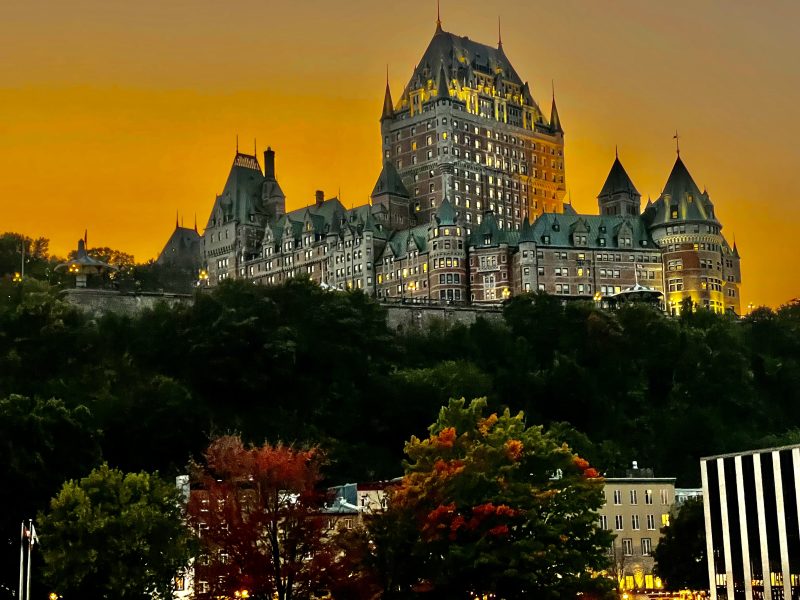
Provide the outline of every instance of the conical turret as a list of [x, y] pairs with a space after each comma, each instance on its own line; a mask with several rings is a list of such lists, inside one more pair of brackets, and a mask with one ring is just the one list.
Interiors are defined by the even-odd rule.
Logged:
[[394, 114], [393, 104], [391, 94], [389, 82], [388, 77], [388, 69], [387, 71], [387, 75], [385, 91], [385, 95], [383, 104], [383, 108], [381, 117], [381, 121], [393, 118]]
[[553, 94], [552, 102], [550, 122], [550, 126], [553, 133], [558, 133], [562, 134], [564, 133], [558, 112], [556, 104], [555, 96]]

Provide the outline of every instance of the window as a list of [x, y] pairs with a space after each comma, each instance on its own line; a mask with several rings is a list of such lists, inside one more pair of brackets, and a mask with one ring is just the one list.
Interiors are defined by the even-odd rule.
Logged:
[[645, 504], [648, 505], [652, 505], [653, 503], [653, 493], [652, 489], [647, 489], [645, 492]]
[[668, 527], [670, 524], [670, 515], [667, 513], [665, 513], [661, 515], [661, 521], [662, 527]]
[[630, 491], [630, 502], [633, 506], [637, 504], [637, 490], [633, 489], [631, 490]]
[[642, 538], [641, 542], [642, 550], [642, 555], [647, 556], [651, 555], [652, 551], [651, 538]]
[[624, 526], [623, 517], [622, 515], [615, 515], [615, 529], [619, 531], [623, 530]]
[[640, 528], [640, 524], [639, 515], [635, 514], [631, 516], [631, 521], [632, 529], [635, 530], [639, 530]]
[[623, 554], [626, 556], [632, 556], [633, 552], [632, 539], [628, 538], [622, 539]]
[[614, 502], [615, 505], [621, 505], [622, 503], [621, 499], [622, 497], [621, 490], [617, 489], [615, 489], [613, 494]]
[[605, 515], [601, 515], [599, 521], [599, 528], [602, 530], [608, 530], [608, 517]]
[[660, 492], [661, 505], [666, 505], [669, 503], [668, 500], [668, 490], [666, 489], [661, 489]]
[[650, 530], [655, 530], [655, 516], [652, 514], [648, 514], [647, 517], [647, 529]]

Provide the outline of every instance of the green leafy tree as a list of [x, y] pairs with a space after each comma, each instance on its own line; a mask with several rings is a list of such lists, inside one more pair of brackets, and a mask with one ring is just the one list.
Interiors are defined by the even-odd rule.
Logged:
[[[387, 592], [402, 595], [415, 591], [432, 591], [440, 598], [465, 598], [472, 594], [493, 594], [501, 598], [569, 598], [580, 594], [605, 595], [612, 583], [600, 574], [606, 566], [610, 534], [597, 528], [594, 512], [602, 505], [602, 480], [589, 464], [538, 426], [526, 427], [522, 413], [512, 416], [509, 411], [484, 417], [485, 399], [478, 399], [465, 406], [464, 400], [453, 400], [442, 410], [427, 439], [412, 438], [406, 445], [406, 474], [391, 498], [389, 511], [375, 518], [372, 531], [378, 546], [378, 560], [392, 577]], [[405, 566], [391, 564], [399, 559]]]
[[656, 563], [655, 572], [664, 582], [667, 589], [675, 591], [684, 589], [697, 590], [707, 590], [709, 585], [706, 555], [706, 543], [703, 499], [688, 499], [681, 507], [669, 526], [662, 529], [663, 536], [654, 551], [654, 555]]
[[39, 516], [41, 547], [45, 564], [45, 577], [51, 587], [66, 598], [102, 598], [146, 600], [171, 597], [175, 584], [175, 576], [185, 568], [192, 553], [193, 542], [189, 528], [185, 524], [180, 492], [174, 484], [160, 479], [158, 475], [145, 472], [127, 474], [103, 464], [79, 481], [72, 480], [65, 483], [45, 514]]

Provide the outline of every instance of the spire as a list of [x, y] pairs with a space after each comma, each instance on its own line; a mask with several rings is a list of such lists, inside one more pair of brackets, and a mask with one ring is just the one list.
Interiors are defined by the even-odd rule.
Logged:
[[436, 33], [441, 33], [443, 32], [440, 15], [440, 0], [437, 0], [437, 14], [436, 29]]
[[552, 85], [552, 102], [550, 124], [551, 130], [555, 133], [559, 133], [564, 134], [563, 130], [558, 113], [555, 97], [554, 88], [554, 82]]
[[740, 258], [735, 237], [735, 234], [734, 236], [734, 242], [732, 251], [734, 256], [737, 258]]
[[502, 50], [503, 46], [502, 41], [501, 24], [501, 20], [499, 15], [498, 17], [498, 49]]
[[393, 118], [394, 114], [393, 104], [390, 90], [388, 74], [388, 66], [387, 64], [386, 76], [386, 80], [385, 95], [384, 99], [382, 115], [380, 120], [383, 121], [383, 120]]

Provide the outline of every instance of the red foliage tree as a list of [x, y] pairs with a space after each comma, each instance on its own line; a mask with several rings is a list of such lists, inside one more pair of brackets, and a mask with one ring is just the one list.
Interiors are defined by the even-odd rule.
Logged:
[[215, 440], [206, 451], [204, 465], [194, 465], [188, 511], [192, 523], [199, 532], [202, 551], [196, 566], [195, 585], [198, 598], [233, 597], [237, 591], [247, 590], [251, 598], [273, 598], [276, 593], [280, 600], [309, 597], [331, 587], [331, 578], [336, 575], [337, 551], [332, 543], [328, 517], [322, 511], [327, 496], [318, 487], [323, 456], [319, 449], [299, 450], [285, 445], [253, 447], [245, 447], [239, 437], [225, 436]]

